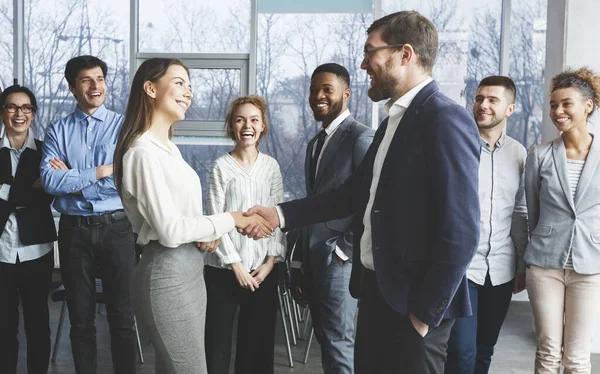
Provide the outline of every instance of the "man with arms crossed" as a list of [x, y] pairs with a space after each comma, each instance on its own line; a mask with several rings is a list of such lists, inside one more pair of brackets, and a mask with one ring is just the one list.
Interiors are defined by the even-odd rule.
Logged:
[[[480, 140], [476, 125], [466, 110], [441, 93], [431, 76], [438, 46], [438, 34], [432, 22], [415, 11], [403, 11], [388, 15], [374, 22], [369, 28], [361, 66], [371, 78], [369, 96], [374, 102], [387, 99], [386, 110], [389, 116], [381, 123], [362, 163], [342, 186], [325, 193], [282, 204], [275, 208], [254, 207], [250, 212], [258, 212], [275, 225], [291, 229], [356, 214], [353, 270], [350, 285], [351, 293], [360, 300], [355, 351], [355, 374], [384, 374], [399, 373], [422, 374], [443, 373], [447, 343], [454, 319], [470, 315], [471, 310], [465, 273], [479, 242], [479, 203], [477, 193]], [[258, 236], [250, 229], [246, 234]]]
[[527, 218], [523, 175], [527, 153], [521, 144], [505, 134], [507, 119], [515, 110], [516, 87], [510, 78], [503, 76], [490, 76], [481, 81], [476, 93], [473, 110], [473, 114], [481, 135], [481, 151], [479, 171], [479, 194], [481, 218], [479, 246], [467, 272], [469, 292], [473, 315], [457, 319], [451, 333], [448, 349], [448, 360], [445, 367], [445, 374], [488, 374], [494, 349], [513, 294], [520, 292], [525, 288], [525, 264], [523, 258], [528, 241]]
[[[311, 225], [301, 230], [296, 243], [292, 265], [292, 293], [301, 302], [307, 301], [310, 307], [314, 330], [321, 348], [322, 366], [325, 374], [354, 374], [354, 318], [357, 302], [350, 294], [348, 289], [351, 273], [353, 249], [352, 217]], [[343, 66], [333, 63], [327, 63], [316, 68], [312, 75], [309, 97], [309, 103], [316, 120], [322, 122], [323, 129], [309, 142], [306, 151], [305, 174], [307, 195], [312, 196], [339, 187], [359, 165], [372, 141], [374, 131], [358, 122], [349, 114], [348, 103], [350, 96], [349, 73]]]
[[136, 343], [133, 315], [129, 294], [129, 284], [135, 261], [134, 239], [131, 225], [124, 212], [113, 178], [113, 156], [117, 139], [124, 117], [105, 108], [104, 104], [106, 89], [105, 81], [107, 67], [104, 62], [94, 56], [79, 56], [68, 61], [65, 70], [65, 77], [77, 102], [77, 107], [73, 113], [49, 126], [44, 142], [41, 169], [41, 182], [46, 191], [56, 196], [54, 208], [61, 213], [59, 228], [59, 247], [62, 279], [65, 287], [71, 327], [70, 335], [76, 373], [96, 373], [97, 361], [95, 314], [95, 277], [101, 278], [107, 299], [106, 307], [111, 336], [111, 348], [114, 372], [118, 374], [135, 373]]

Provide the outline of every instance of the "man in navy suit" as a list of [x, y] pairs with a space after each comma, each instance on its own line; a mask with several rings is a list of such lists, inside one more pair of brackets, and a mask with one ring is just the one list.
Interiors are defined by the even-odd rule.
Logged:
[[[356, 214], [353, 270], [350, 285], [351, 293], [360, 300], [355, 351], [355, 374], [390, 373], [427, 374], [443, 373], [448, 338], [455, 318], [471, 315], [471, 309], [465, 272], [478, 246], [479, 232], [478, 169], [480, 149], [479, 133], [473, 119], [466, 110], [441, 93], [431, 76], [438, 46], [438, 34], [433, 24], [416, 11], [401, 11], [376, 20], [369, 28], [361, 66], [371, 78], [369, 97], [374, 101], [388, 99], [385, 107], [388, 116], [380, 125], [362, 163], [342, 186], [329, 192], [282, 204], [275, 208], [254, 207], [250, 212], [260, 213], [274, 226], [290, 229]], [[246, 234], [255, 236], [254, 232], [247, 230]]]

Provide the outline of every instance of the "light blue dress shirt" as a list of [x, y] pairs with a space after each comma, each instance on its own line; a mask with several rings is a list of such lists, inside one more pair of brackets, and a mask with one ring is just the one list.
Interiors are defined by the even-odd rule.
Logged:
[[[42, 159], [40, 169], [41, 181], [44, 188], [48, 193], [57, 196], [53, 205], [56, 210], [63, 214], [88, 216], [123, 209], [122, 204], [117, 192], [113, 176], [96, 180], [96, 166], [112, 164], [117, 138], [124, 119], [123, 115], [107, 110], [103, 104], [90, 117], [77, 107], [73, 113], [49, 126], [44, 141]], [[54, 170], [49, 163], [52, 158], [60, 158], [70, 170]], [[72, 194], [80, 190], [83, 194]]]

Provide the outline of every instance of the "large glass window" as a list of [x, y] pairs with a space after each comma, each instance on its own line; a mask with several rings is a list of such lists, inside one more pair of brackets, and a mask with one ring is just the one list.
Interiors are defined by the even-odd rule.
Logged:
[[271, 127], [268, 137], [261, 144], [261, 150], [277, 159], [282, 170], [286, 199], [305, 196], [304, 167], [306, 146], [308, 142], [318, 131], [318, 126], [308, 105], [308, 93], [312, 71], [319, 65], [328, 62], [336, 62], [346, 67], [350, 74], [351, 85], [350, 112], [360, 122], [370, 125], [372, 108], [371, 102], [367, 96], [368, 79], [366, 74], [360, 70], [362, 51], [366, 37], [366, 29], [373, 21], [372, 14], [259, 14], [258, 23], [257, 90], [268, 102]]
[[46, 127], [51, 122], [72, 112], [75, 106], [75, 101], [64, 78], [65, 63], [72, 57], [85, 54], [97, 56], [108, 64], [106, 106], [110, 109], [123, 113], [127, 102], [129, 82], [128, 55], [129, 34], [127, 25], [129, 21], [128, 8], [119, 0], [80, 0], [74, 1], [52, 0], [25, 0], [25, 83], [37, 96], [39, 109], [36, 115], [35, 128], [37, 136], [42, 137]]
[[248, 53], [250, 41], [250, 0], [201, 0], [187, 1], [169, 0], [165, 1], [151, 0], [139, 0], [139, 51], [149, 53], [153, 52], [162, 53]]
[[518, 140], [526, 147], [539, 143], [541, 139], [541, 129], [544, 95], [543, 73], [545, 64], [545, 55], [547, 0], [532, 0], [530, 1], [513, 1], [511, 15], [510, 52], [510, 75], [515, 82], [517, 89], [516, 112], [509, 118], [507, 130], [508, 134]]
[[0, 89], [12, 85], [13, 81], [13, 4], [12, 0], [0, 0]]

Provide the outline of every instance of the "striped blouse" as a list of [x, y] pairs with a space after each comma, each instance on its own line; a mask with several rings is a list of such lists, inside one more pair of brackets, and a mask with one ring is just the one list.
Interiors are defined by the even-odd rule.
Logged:
[[[572, 194], [572, 198], [574, 199], [577, 191], [578, 184], [585, 162], [584, 160], [575, 160], [567, 159], [568, 167], [568, 177], [570, 189]], [[565, 263], [564, 269], [568, 269], [573, 270], [572, 256], [572, 252], [569, 253], [566, 264]]]
[[[207, 206], [208, 214], [227, 212], [245, 211], [257, 204], [270, 207], [283, 202], [283, 186], [280, 168], [276, 160], [269, 156], [259, 153], [256, 162], [250, 172], [241, 167], [229, 153], [216, 160], [210, 175], [209, 196]], [[265, 262], [267, 256], [275, 256], [275, 262], [283, 262], [285, 258], [286, 246], [285, 236], [280, 229], [276, 229], [274, 237], [256, 241], [240, 234], [235, 229], [224, 235], [216, 252], [206, 256], [205, 263], [213, 267], [230, 268], [230, 264], [240, 261], [249, 272]]]

